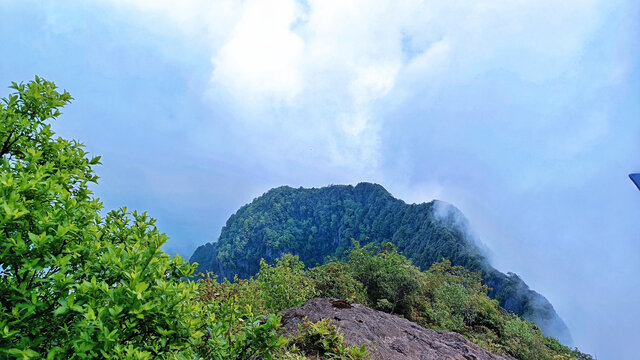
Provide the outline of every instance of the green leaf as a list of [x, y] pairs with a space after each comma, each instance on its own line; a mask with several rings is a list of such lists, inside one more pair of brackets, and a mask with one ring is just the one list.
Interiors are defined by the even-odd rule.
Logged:
[[141, 294], [141, 293], [147, 289], [149, 285], [147, 283], [141, 282], [139, 283], [137, 283], [135, 287], [135, 290], [139, 297]]
[[89, 164], [91, 165], [95, 165], [100, 164], [101, 156], [95, 156], [97, 157], [93, 157], [90, 161]]
[[57, 316], [62, 315], [68, 312], [69, 311], [69, 307], [67, 305], [67, 301], [64, 299], [59, 299], [58, 301], [61, 305], [60, 307], [56, 308], [53, 312], [54, 315]]

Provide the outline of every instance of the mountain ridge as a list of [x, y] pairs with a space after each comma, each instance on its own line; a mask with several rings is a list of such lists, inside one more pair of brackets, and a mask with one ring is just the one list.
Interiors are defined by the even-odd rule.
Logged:
[[334, 185], [318, 188], [294, 188], [287, 186], [273, 188], [242, 207], [228, 219], [217, 242], [203, 245], [197, 248], [189, 261], [199, 263], [198, 272], [212, 271], [220, 277], [233, 278], [236, 274], [241, 278], [248, 278], [258, 271], [261, 257], [270, 263], [285, 253], [296, 254], [308, 266], [324, 263], [327, 256], [340, 257], [351, 245], [351, 238], [364, 244], [391, 242], [416, 265], [424, 270], [442, 258], [447, 258], [455, 265], [461, 265], [470, 270], [483, 273], [483, 282], [491, 288], [489, 295], [499, 301], [502, 307], [536, 323], [546, 335], [554, 336], [567, 345], [572, 342], [569, 330], [545, 297], [530, 289], [518, 275], [511, 273], [504, 274], [492, 267], [480, 250], [478, 241], [468, 234], [469, 223], [463, 214], [454, 206], [435, 200], [427, 203], [409, 204], [394, 197], [380, 184], [361, 183], [354, 185]]

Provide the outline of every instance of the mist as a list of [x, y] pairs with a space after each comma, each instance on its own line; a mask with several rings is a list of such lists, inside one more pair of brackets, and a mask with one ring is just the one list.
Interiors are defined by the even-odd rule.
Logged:
[[176, 6], [173, 1], [104, 1], [88, 4], [78, 1], [44, 5], [34, 2], [0, 2], [0, 31], [6, 41], [1, 42], [0, 85], [41, 76], [69, 91], [75, 99], [53, 127], [61, 137], [80, 139], [91, 154], [102, 155], [97, 192], [108, 210], [122, 206], [147, 211], [170, 238], [164, 250], [188, 258], [197, 246], [216, 240], [228, 216], [270, 188], [282, 185], [312, 187], [365, 181], [379, 183], [402, 201], [420, 203], [437, 199], [457, 207], [468, 221], [468, 227], [499, 271], [516, 273], [533, 289], [547, 298], [570, 329], [576, 346], [602, 360], [634, 357], [629, 344], [639, 340], [634, 320], [640, 319], [640, 221], [640, 193], [626, 175], [640, 171], [640, 77], [639, 34], [640, 5], [632, 1], [505, 2], [365, 1], [194, 1]]

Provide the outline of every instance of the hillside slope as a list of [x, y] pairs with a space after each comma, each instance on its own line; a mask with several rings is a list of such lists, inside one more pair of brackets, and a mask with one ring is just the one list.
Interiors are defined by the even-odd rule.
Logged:
[[212, 271], [221, 277], [233, 278], [235, 274], [245, 279], [257, 273], [261, 257], [270, 263], [285, 253], [296, 254], [308, 267], [323, 263], [327, 256], [341, 256], [351, 245], [351, 239], [359, 240], [362, 244], [391, 242], [406, 256], [423, 270], [442, 258], [447, 258], [455, 265], [461, 265], [472, 271], [482, 272], [483, 282], [492, 289], [489, 295], [499, 301], [501, 306], [537, 324], [546, 335], [552, 336], [567, 344], [571, 343], [570, 332], [546, 298], [531, 289], [515, 274], [503, 274], [491, 266], [467, 231], [467, 220], [455, 207], [436, 201], [419, 204], [408, 204], [392, 196], [379, 184], [361, 183], [356, 186], [337, 185], [312, 189], [281, 187], [273, 189], [241, 208], [229, 218], [217, 242], [203, 245], [196, 250], [189, 261], [199, 263], [198, 272]]

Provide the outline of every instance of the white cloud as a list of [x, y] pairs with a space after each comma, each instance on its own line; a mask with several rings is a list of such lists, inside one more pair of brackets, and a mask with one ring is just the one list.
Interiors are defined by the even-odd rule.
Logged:
[[155, 20], [164, 28], [167, 21], [186, 36], [206, 39], [211, 52], [212, 70], [211, 81], [215, 96], [225, 95], [235, 106], [236, 117], [250, 130], [255, 123], [267, 123], [289, 138], [299, 136], [296, 141], [304, 145], [310, 127], [314, 130], [313, 137], [322, 140], [328, 163], [360, 170], [373, 169], [380, 164], [380, 133], [388, 125], [373, 110], [379, 102], [393, 96], [403, 96], [494, 70], [509, 71], [527, 81], [540, 82], [566, 75], [600, 20], [598, 15], [601, 5], [595, 0], [558, 2], [552, 1], [491, 1], [477, 2], [461, 1], [313, 0], [303, 3], [293, 0], [206, 1], [202, 0], [180, 2], [141, 0], [134, 1], [110, 0], [122, 7], [131, 6], [165, 20]]
[[168, 37], [179, 36], [186, 41], [193, 42], [195, 46], [206, 46], [212, 52], [217, 52], [228, 39], [243, 13], [243, 0], [221, 0], [217, 1], [203, 0], [185, 0], [178, 2], [171, 0], [102, 0], [103, 3], [111, 4], [124, 15], [134, 16], [137, 23], [145, 27], [146, 31]]
[[292, 0], [250, 0], [244, 3], [242, 15], [228, 41], [213, 58], [214, 69], [212, 81], [225, 87], [237, 97], [250, 102], [254, 96], [266, 96], [268, 100], [281, 101], [291, 100], [302, 90], [303, 84], [301, 64], [304, 48], [303, 40], [296, 34], [291, 31], [291, 27], [300, 16], [299, 6]]

